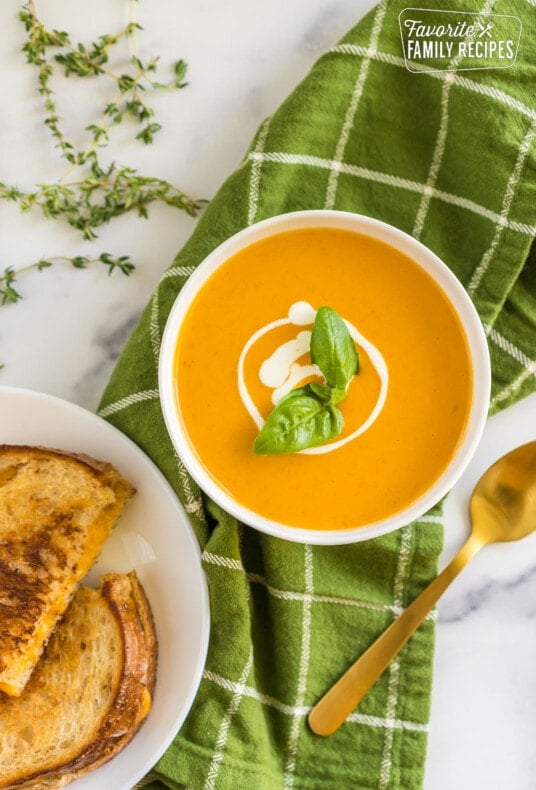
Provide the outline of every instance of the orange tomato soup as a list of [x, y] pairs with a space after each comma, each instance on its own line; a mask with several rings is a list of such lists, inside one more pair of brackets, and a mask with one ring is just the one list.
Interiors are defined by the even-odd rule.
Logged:
[[[175, 360], [178, 410], [194, 450], [209, 473], [237, 502], [269, 519], [291, 526], [313, 529], [342, 529], [371, 524], [403, 510], [429, 489], [447, 467], [464, 434], [472, 398], [472, 372], [466, 336], [451, 304], [432, 278], [404, 254], [376, 239], [345, 230], [321, 228], [287, 231], [254, 243], [225, 262], [203, 285], [188, 310], [178, 338]], [[306, 301], [316, 309], [329, 305], [381, 353], [388, 370], [387, 396], [379, 415], [366, 431], [337, 449], [317, 454], [301, 453], [265, 456], [253, 454], [252, 447], [259, 430], [242, 399], [238, 384], [238, 362], [248, 341], [264, 327], [286, 317], [292, 304]], [[244, 359], [244, 380], [255, 407], [265, 420], [272, 408], [273, 391], [259, 380], [259, 366], [280, 346], [311, 327], [286, 323], [268, 330], [253, 343]], [[361, 366], [340, 406], [344, 419], [343, 439], [366, 421], [379, 397], [383, 379], [368, 352], [357, 343]], [[307, 353], [298, 363], [307, 364]]]

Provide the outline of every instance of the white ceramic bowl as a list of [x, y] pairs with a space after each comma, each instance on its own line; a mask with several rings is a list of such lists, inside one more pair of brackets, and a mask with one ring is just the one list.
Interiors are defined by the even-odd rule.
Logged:
[[[322, 544], [345, 544], [371, 538], [390, 532], [418, 518], [439, 501], [455, 484], [469, 462], [481, 437], [488, 411], [491, 375], [488, 348], [482, 325], [473, 304], [457, 278], [439, 258], [421, 243], [405, 233], [381, 221], [348, 212], [313, 210], [279, 215], [250, 226], [231, 237], [214, 250], [196, 269], [180, 292], [168, 318], [162, 342], [159, 365], [159, 379], [160, 399], [167, 428], [174, 446], [187, 469], [198, 484], [212, 499], [241, 521], [273, 536], [301, 543]], [[194, 297], [210, 275], [238, 251], [268, 236], [286, 231], [313, 227], [330, 227], [368, 235], [394, 247], [417, 263], [432, 276], [452, 303], [465, 330], [473, 367], [473, 398], [468, 421], [463, 439], [445, 471], [428, 490], [408, 507], [392, 516], [365, 526], [335, 530], [304, 529], [279, 523], [245, 507], [231, 497], [206, 470], [191, 444], [178, 412], [174, 361], [177, 338], [184, 318]]]

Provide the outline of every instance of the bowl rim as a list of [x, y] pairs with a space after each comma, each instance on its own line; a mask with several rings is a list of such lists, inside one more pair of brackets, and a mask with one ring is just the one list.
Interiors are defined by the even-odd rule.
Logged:
[[[304, 210], [276, 215], [246, 227], [231, 236], [216, 247], [199, 263], [178, 294], [169, 314], [162, 337], [158, 368], [159, 397], [166, 427], [176, 452], [189, 473], [202, 490], [225, 510], [242, 522], [271, 536], [295, 542], [316, 545], [339, 545], [357, 542], [387, 534], [419, 519], [448, 493], [463, 473], [478, 446], [487, 419], [491, 386], [491, 365], [484, 328], [473, 303], [460, 281], [441, 259], [421, 242], [403, 231], [381, 220], [356, 213], [336, 210]], [[431, 275], [450, 301], [464, 329], [473, 366], [473, 394], [471, 407], [461, 442], [446, 468], [432, 486], [406, 508], [386, 518], [366, 525], [332, 530], [312, 529], [284, 524], [267, 518], [236, 501], [205, 468], [192, 446], [180, 417], [175, 391], [174, 365], [176, 342], [182, 322], [192, 300], [209, 276], [236, 252], [266, 237], [287, 231], [317, 227], [326, 227], [347, 230], [371, 236], [395, 248], [409, 257]]]

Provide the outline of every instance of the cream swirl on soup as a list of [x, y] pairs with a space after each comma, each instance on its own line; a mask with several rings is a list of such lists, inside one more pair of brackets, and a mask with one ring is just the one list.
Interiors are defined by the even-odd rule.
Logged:
[[[262, 362], [257, 375], [261, 383], [272, 390], [272, 404], [277, 405], [281, 399], [293, 389], [311, 378], [323, 377], [318, 367], [309, 360], [304, 363], [299, 361], [309, 353], [311, 330], [300, 330], [295, 337], [277, 346], [271, 355]], [[301, 450], [307, 454], [321, 454], [335, 450], [353, 440], [369, 429], [381, 412], [387, 396], [389, 375], [387, 365], [380, 351], [366, 338], [362, 335], [350, 321], [344, 320], [352, 338], [360, 350], [365, 351], [380, 380], [380, 389], [376, 400], [367, 418], [356, 426], [351, 426], [351, 432], [339, 439], [317, 447]], [[256, 405], [247, 385], [244, 371], [247, 355], [257, 341], [278, 327], [288, 325], [300, 327], [313, 325], [317, 311], [306, 300], [292, 303], [286, 318], [278, 319], [262, 327], [250, 336], [241, 353], [238, 365], [238, 388], [242, 402], [256, 425], [260, 430], [264, 423], [264, 419]], [[358, 379], [350, 386], [359, 386]]]

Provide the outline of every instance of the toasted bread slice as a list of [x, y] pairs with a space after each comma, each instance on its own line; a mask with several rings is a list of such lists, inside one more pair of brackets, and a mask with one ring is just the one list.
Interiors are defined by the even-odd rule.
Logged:
[[112, 758], [130, 741], [149, 712], [155, 681], [157, 654], [157, 643], [150, 606], [135, 574], [106, 574], [100, 591], [81, 586], [51, 638], [21, 697], [14, 698], [0, 693], [0, 788], [47, 790], [61, 787]]
[[55, 625], [67, 607], [79, 583], [94, 563], [104, 542], [115, 525], [133, 489], [111, 464], [98, 462], [88, 457], [44, 448], [1, 445], [0, 450], [0, 690], [15, 697], [21, 693], [30, 676]]

